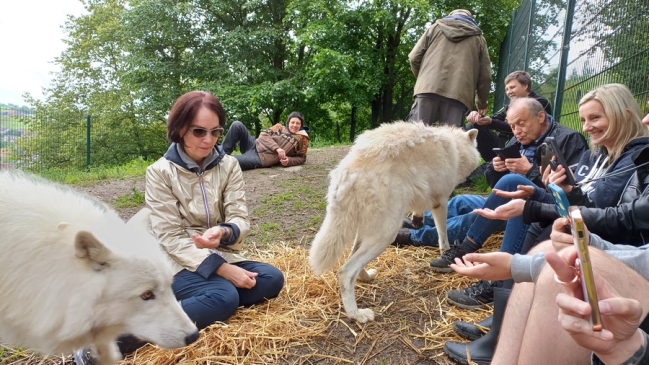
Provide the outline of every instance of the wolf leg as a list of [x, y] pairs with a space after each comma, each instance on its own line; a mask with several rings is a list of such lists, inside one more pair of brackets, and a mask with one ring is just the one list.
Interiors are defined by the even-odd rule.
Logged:
[[[370, 308], [359, 309], [357, 306], [354, 289], [356, 279], [363, 268], [371, 261], [382, 253], [391, 242], [391, 235], [381, 234], [381, 232], [375, 232], [374, 234], [363, 239], [364, 244], [360, 245], [357, 249], [339, 269], [338, 274], [340, 289], [344, 308], [348, 317], [355, 319], [361, 323], [374, 320], [374, 313]], [[370, 276], [372, 270], [366, 274]]]
[[447, 231], [447, 198], [442, 199], [436, 199], [437, 205], [432, 208], [432, 214], [438, 234], [438, 243], [441, 254], [450, 248], [448, 240]]
[[97, 355], [97, 361], [98, 365], [112, 365], [116, 362], [122, 359], [121, 353], [114, 339], [103, 341], [95, 340], [95, 347]]
[[[358, 279], [359, 281], [368, 283], [372, 281], [376, 276], [377, 272], [375, 269], [370, 269], [366, 270], [362, 268], [359, 274]], [[357, 251], [361, 244], [361, 240], [357, 238], [354, 243], [354, 245], [350, 254], [350, 257]]]

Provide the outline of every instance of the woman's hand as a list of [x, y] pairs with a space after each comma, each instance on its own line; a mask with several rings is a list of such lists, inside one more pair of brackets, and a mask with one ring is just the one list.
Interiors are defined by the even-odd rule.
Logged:
[[239, 267], [235, 265], [232, 265], [227, 263], [223, 263], [216, 271], [216, 274], [224, 278], [232, 283], [235, 287], [239, 288], [250, 289], [256, 285], [256, 279], [255, 279], [258, 275], [258, 273], [250, 272]]
[[494, 252], [482, 254], [473, 253], [465, 255], [462, 259], [456, 258], [454, 263], [449, 266], [462, 275], [484, 280], [503, 280], [511, 278], [511, 265], [512, 255], [504, 252]]
[[525, 200], [519, 199], [514, 199], [507, 203], [498, 207], [494, 210], [488, 209], [490, 208], [474, 209], [473, 212], [475, 213], [489, 219], [506, 220], [523, 214], [525, 204]]
[[[589, 319], [591, 308], [590, 304], [582, 300], [583, 296], [580, 281], [563, 285], [567, 293], [559, 293], [555, 299], [559, 308], [559, 323], [579, 345], [596, 353], [604, 363], [621, 363], [630, 358], [644, 343], [644, 336], [638, 328], [642, 318], [643, 308], [637, 300], [621, 297], [607, 281], [594, 272], [595, 282], [603, 328], [603, 331], [593, 331]], [[576, 251], [561, 252], [563, 257], [552, 251], [545, 254], [546, 260], [555, 272], [558, 279], [565, 282], [571, 282], [576, 274], [573, 268], [577, 255]]]
[[572, 185], [564, 184], [566, 177], [566, 172], [563, 166], [559, 164], [555, 170], [550, 172], [547, 180], [546, 187], [550, 183], [557, 185], [563, 189], [566, 194], [568, 194], [572, 191], [573, 187]]
[[278, 148], [277, 150], [276, 148], [276, 153], [277, 153], [280, 160], [286, 159], [286, 153], [284, 149]]
[[280, 159], [280, 161], [281, 165], [285, 167], [288, 166], [288, 162], [289, 162], [288, 158], [283, 158], [285, 159]]
[[535, 187], [527, 185], [517, 185], [517, 191], [513, 192], [503, 190], [499, 189], [492, 189], [492, 192], [497, 195], [502, 197], [516, 199], [524, 199], [530, 197], [534, 193]]
[[202, 236], [196, 233], [192, 234], [192, 238], [197, 248], [215, 248], [219, 246], [220, 240], [225, 238], [225, 229], [220, 226], [215, 226], [205, 231]]

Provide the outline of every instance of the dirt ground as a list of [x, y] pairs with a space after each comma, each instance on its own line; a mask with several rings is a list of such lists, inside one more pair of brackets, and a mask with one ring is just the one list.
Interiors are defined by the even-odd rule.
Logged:
[[[454, 318], [465, 318], [466, 313], [448, 304], [443, 293], [464, 280], [465, 286], [469, 281], [456, 275], [452, 282], [434, 276], [427, 266], [428, 259], [439, 252], [436, 248], [416, 248], [408, 253], [417, 260], [417, 264], [387, 279], [365, 286], [367, 293], [359, 296], [359, 305], [383, 309], [386, 314], [379, 320], [367, 324], [362, 327], [342, 314], [328, 326], [327, 333], [306, 344], [297, 344], [281, 362], [289, 364], [302, 363], [337, 364], [341, 363], [370, 364], [452, 364], [441, 349], [444, 340], [451, 339], [458, 340], [450, 327]], [[320, 226], [325, 214], [328, 172], [348, 153], [349, 145], [309, 149], [307, 162], [302, 166], [287, 168], [278, 167], [245, 171], [246, 197], [251, 223], [251, 233], [245, 242], [258, 251], [276, 244], [307, 247]], [[127, 179], [107, 181], [88, 187], [78, 186], [74, 188], [94, 196], [115, 207], [126, 220], [142, 208], [142, 194], [144, 190], [144, 177]], [[51, 358], [41, 361], [38, 357], [30, 356], [22, 359], [14, 353], [11, 357], [0, 356], [0, 364], [71, 364], [69, 358]], [[324, 356], [316, 361], [304, 360], [304, 355], [316, 351]], [[484, 318], [491, 310], [487, 308], [472, 314], [474, 320]], [[396, 275], [405, 275], [403, 284], [391, 287], [389, 283], [397, 283]], [[414, 280], [424, 276], [433, 287], [422, 287], [420, 281]], [[398, 297], [408, 299], [408, 309], [392, 303], [406, 303], [394, 299]]]

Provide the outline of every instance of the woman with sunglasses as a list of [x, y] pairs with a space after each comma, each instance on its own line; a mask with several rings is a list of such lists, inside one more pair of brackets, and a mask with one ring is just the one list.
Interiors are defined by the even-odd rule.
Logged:
[[248, 306], [277, 296], [283, 286], [283, 274], [276, 268], [268, 264], [249, 260], [241, 254], [243, 240], [249, 233], [248, 211], [246, 206], [243, 176], [236, 159], [226, 154], [217, 142], [226, 120], [225, 112], [218, 99], [207, 92], [192, 91], [183, 95], [174, 103], [167, 120], [167, 137], [172, 143], [164, 156], [146, 169], [146, 204], [150, 212], [150, 230], [171, 258], [176, 273], [173, 281], [172, 288], [183, 309], [200, 329], [230, 317], [239, 306]]
[[294, 111], [289, 115], [285, 126], [278, 123], [266, 130], [262, 131], [258, 138], [253, 137], [242, 122], [237, 121], [233, 122], [223, 140], [223, 148], [226, 154], [231, 154], [238, 143], [241, 154], [232, 156], [238, 160], [242, 170], [247, 170], [262, 167], [268, 167], [279, 165], [286, 167], [300, 165], [306, 161], [306, 156], [309, 140], [306, 127], [303, 128], [304, 118], [302, 114]]

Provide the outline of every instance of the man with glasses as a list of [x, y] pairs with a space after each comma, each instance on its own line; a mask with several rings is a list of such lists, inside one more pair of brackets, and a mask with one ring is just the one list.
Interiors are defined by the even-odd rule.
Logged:
[[242, 122], [233, 122], [223, 140], [223, 148], [226, 154], [231, 154], [238, 143], [241, 155], [233, 155], [238, 161], [242, 170], [279, 165], [286, 167], [300, 165], [306, 161], [306, 156], [309, 140], [306, 127], [303, 126], [304, 118], [300, 112], [293, 112], [288, 115], [286, 126], [279, 123], [266, 130], [262, 131], [258, 138], [253, 137]]

